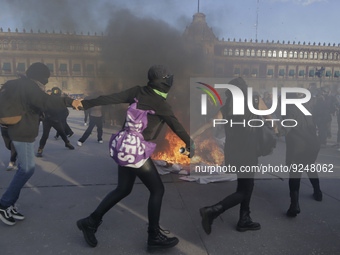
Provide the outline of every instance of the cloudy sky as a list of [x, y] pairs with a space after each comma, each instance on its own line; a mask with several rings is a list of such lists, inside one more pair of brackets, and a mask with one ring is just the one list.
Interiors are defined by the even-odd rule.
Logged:
[[[205, 14], [208, 25], [213, 28], [215, 34], [219, 39], [226, 38], [248, 40], [252, 39], [276, 41], [316, 42], [336, 44], [340, 43], [338, 21], [340, 6], [339, 0], [224, 0], [199, 0], [199, 11]], [[77, 32], [105, 33], [109, 21], [116, 12], [122, 9], [129, 9], [132, 14], [139, 18], [160, 20], [183, 32], [186, 26], [190, 25], [193, 14], [198, 13], [198, 0], [0, 0], [0, 25], [6, 32], [9, 27], [13, 32], [17, 27], [21, 31], [25, 28], [28, 32], [31, 28], [35, 32], [48, 30]], [[256, 30], [256, 22], [258, 25]]]

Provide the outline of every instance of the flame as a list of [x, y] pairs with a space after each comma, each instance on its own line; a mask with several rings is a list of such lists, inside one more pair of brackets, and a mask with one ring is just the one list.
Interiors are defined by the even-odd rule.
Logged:
[[153, 154], [152, 158], [156, 160], [163, 160], [171, 164], [177, 163], [175, 164], [189, 165], [190, 163], [197, 164], [204, 163], [210, 165], [222, 165], [224, 160], [224, 155], [222, 150], [217, 142], [214, 138], [208, 138], [200, 137], [194, 141], [196, 146], [195, 151], [195, 156], [191, 159], [186, 156], [179, 153], [179, 149], [182, 147], [185, 147], [185, 145], [181, 139], [169, 129], [166, 134], [165, 139], [168, 144], [163, 150]]

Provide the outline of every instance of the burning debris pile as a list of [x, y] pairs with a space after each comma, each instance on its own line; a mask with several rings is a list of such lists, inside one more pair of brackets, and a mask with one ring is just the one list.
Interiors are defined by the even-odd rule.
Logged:
[[184, 155], [179, 152], [180, 148], [186, 145], [169, 129], [166, 134], [163, 149], [153, 154], [152, 157], [160, 173], [163, 174], [171, 172], [175, 172], [181, 174], [190, 174], [190, 170], [196, 165], [222, 165], [224, 158], [222, 147], [223, 148], [219, 142], [211, 136], [208, 138], [205, 136], [199, 137], [195, 142], [196, 149], [195, 150], [195, 156], [191, 159]]

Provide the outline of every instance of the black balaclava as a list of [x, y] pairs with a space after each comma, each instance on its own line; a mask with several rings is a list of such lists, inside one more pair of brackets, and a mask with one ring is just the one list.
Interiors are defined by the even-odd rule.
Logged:
[[149, 86], [163, 93], [168, 93], [168, 92], [173, 84], [173, 76], [166, 67], [165, 67], [161, 65], [155, 65], [151, 67], [150, 68], [148, 72], [148, 80], [149, 78], [148, 86]]
[[37, 63], [34, 63], [30, 66], [28, 68], [26, 72], [26, 76], [31, 79], [36, 80], [45, 85], [48, 83], [48, 79], [50, 76], [50, 71], [48, 67], [44, 64], [39, 62], [35, 62]]

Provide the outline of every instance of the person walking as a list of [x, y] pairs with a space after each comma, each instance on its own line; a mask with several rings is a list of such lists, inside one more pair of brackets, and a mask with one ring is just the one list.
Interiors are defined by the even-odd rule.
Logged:
[[82, 136], [78, 141], [77, 144], [78, 146], [82, 146], [83, 144], [91, 134], [91, 133], [95, 126], [97, 127], [97, 139], [98, 143], [102, 144], [103, 142], [102, 138], [103, 132], [103, 111], [102, 106], [96, 106], [90, 109], [89, 110], [89, 123], [88, 127]]
[[[155, 166], [150, 156], [156, 145], [148, 141], [156, 139], [153, 134], [157, 131], [160, 123], [164, 121], [172, 130], [185, 144], [185, 145], [191, 152], [190, 156], [194, 155], [194, 147], [188, 134], [173, 113], [170, 106], [165, 100], [173, 83], [173, 76], [163, 65], [155, 65], [150, 68], [148, 72], [148, 77], [149, 81], [147, 85], [142, 87], [138, 86], [120, 92], [105, 96], [100, 96], [95, 99], [81, 101], [85, 109], [99, 105], [126, 103], [130, 104], [127, 113], [126, 121], [122, 130], [111, 138], [110, 145], [111, 156], [116, 159], [118, 166], [118, 184], [115, 190], [106, 195], [95, 210], [87, 217], [77, 221], [77, 226], [83, 233], [86, 242], [93, 247], [97, 246], [98, 242], [95, 235], [104, 215], [123, 198], [129, 195], [132, 190], [136, 177], [139, 177], [145, 186], [149, 189], [150, 193], [148, 205], [148, 222], [149, 220], [147, 248], [150, 250], [161, 248], [169, 248], [175, 246], [179, 241], [177, 237], [169, 237], [163, 234], [159, 224], [162, 200], [164, 192], [164, 186]], [[131, 159], [126, 161], [127, 157]]]
[[[235, 192], [213, 205], [200, 208], [199, 212], [201, 216], [201, 223], [205, 233], [209, 235], [211, 233], [213, 221], [221, 214], [227, 210], [235, 206], [240, 204], [239, 216], [239, 220], [237, 224], [236, 229], [241, 232], [249, 230], [257, 230], [261, 229], [261, 225], [257, 222], [253, 222], [250, 216], [250, 202], [253, 190], [254, 182], [254, 172], [244, 173], [240, 171], [241, 166], [257, 166], [258, 162], [258, 150], [257, 152], [259, 137], [258, 132], [256, 128], [245, 125], [225, 125], [225, 146], [224, 151], [225, 165], [237, 168], [237, 187]], [[226, 119], [229, 124], [231, 120], [235, 123], [247, 122], [251, 119], [257, 119], [257, 116], [250, 112], [246, 104], [248, 84], [240, 77], [230, 81], [229, 84], [235, 85], [242, 90], [245, 99], [244, 104], [245, 113], [242, 115], [233, 115], [233, 99], [230, 90], [226, 90], [226, 101], [214, 119]], [[191, 135], [192, 139], [194, 139], [205, 131], [213, 126], [212, 122], [208, 122]], [[268, 109], [262, 99], [258, 96], [258, 105], [260, 111]], [[266, 118], [271, 118], [271, 116], [263, 116]]]
[[[289, 169], [296, 169], [297, 166], [302, 169], [306, 169], [312, 167], [316, 160], [320, 149], [320, 142], [316, 130], [316, 126], [313, 119], [313, 116], [304, 115], [296, 105], [291, 104], [287, 106], [287, 113], [284, 119], [293, 119], [297, 121], [297, 126], [289, 128], [285, 128], [286, 152], [286, 165], [291, 167]], [[286, 214], [289, 217], [295, 217], [300, 213], [299, 198], [299, 191], [302, 172], [300, 171], [290, 171], [289, 176], [290, 206]], [[317, 171], [307, 171], [309, 179], [313, 187], [313, 196], [316, 201], [322, 201], [322, 193], [320, 187], [319, 179]], [[297, 98], [301, 96], [300, 94], [296, 94], [292, 97]]]
[[[63, 119], [65, 110], [67, 110], [66, 106], [65, 108], [61, 110], [49, 109], [43, 112], [43, 118], [42, 122], [43, 126], [43, 133], [41, 138], [39, 142], [39, 146], [38, 151], [36, 155], [38, 157], [42, 157], [43, 150], [46, 144], [51, 128], [53, 127], [61, 137], [65, 144], [65, 147], [71, 150], [74, 150], [74, 148], [71, 144], [67, 137], [63, 123]], [[57, 87], [53, 87], [51, 95], [54, 97], [61, 97], [61, 90]]]
[[81, 103], [70, 98], [55, 97], [45, 93], [45, 86], [48, 82], [50, 76], [50, 72], [47, 66], [43, 63], [37, 62], [27, 68], [26, 75], [18, 79], [11, 81], [19, 86], [22, 92], [20, 97], [24, 110], [21, 121], [14, 125], [8, 126], [8, 133], [17, 152], [17, 156], [18, 168], [11, 182], [2, 196], [0, 200], [0, 220], [7, 225], [14, 225], [16, 221], [25, 219], [24, 215], [19, 212], [15, 204], [19, 197], [22, 188], [34, 173], [35, 167], [34, 142], [39, 130], [39, 121], [40, 113], [52, 109], [58, 109], [62, 110], [65, 106], [78, 108]]

